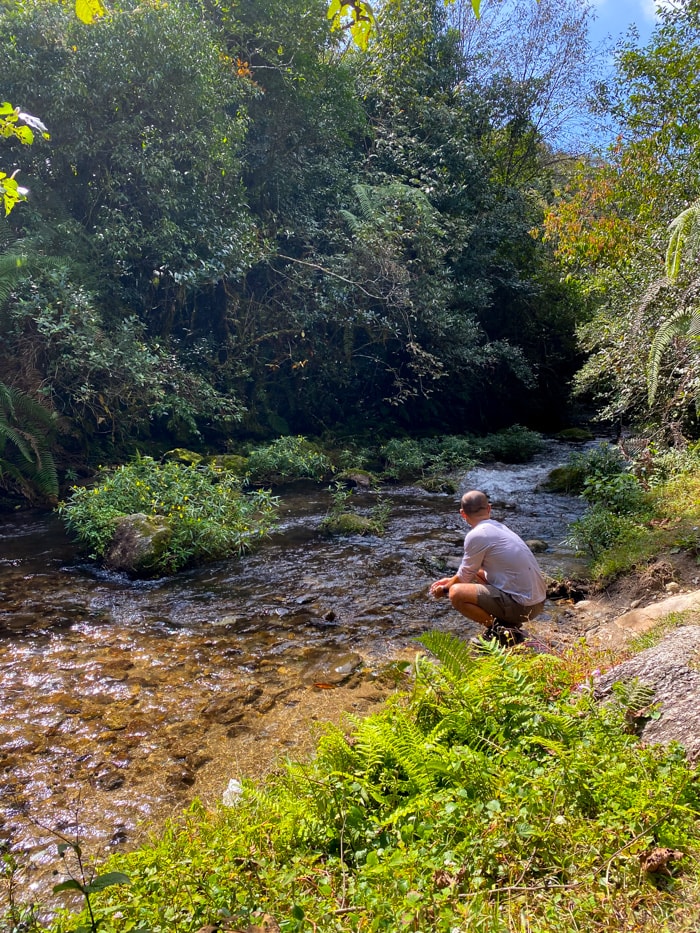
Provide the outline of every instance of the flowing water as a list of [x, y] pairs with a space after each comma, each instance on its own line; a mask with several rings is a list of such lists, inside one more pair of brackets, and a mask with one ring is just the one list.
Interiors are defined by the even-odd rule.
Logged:
[[[375, 681], [387, 661], [417, 650], [416, 637], [434, 627], [467, 636], [477, 631], [442, 601], [427, 596], [429, 582], [452, 571], [459, 561], [465, 528], [457, 512], [458, 495], [467, 488], [482, 488], [491, 496], [495, 516], [527, 539], [543, 539], [550, 548], [537, 556], [547, 574], [575, 574], [575, 558], [562, 543], [569, 522], [583, 511], [580, 499], [543, 492], [539, 487], [551, 469], [567, 460], [572, 447], [553, 442], [528, 465], [479, 467], [466, 476], [457, 495], [431, 494], [415, 487], [388, 487], [381, 492], [392, 508], [385, 536], [331, 539], [318, 530], [329, 505], [329, 491], [302, 485], [276, 490], [282, 501], [278, 531], [254, 554], [157, 581], [137, 582], [99, 570], [81, 558], [55, 516], [22, 512], [0, 520], [0, 841], [16, 852], [26, 869], [21, 878], [24, 896], [46, 901], [58, 867], [57, 841], [79, 838], [84, 848], [103, 856], [112, 849], [136, 844], [147, 827], [182, 809], [196, 794], [219, 793], [231, 776], [258, 773], [286, 748], [298, 744], [305, 695], [318, 693], [317, 719], [333, 707], [334, 689], [353, 675], [358, 699], [349, 704], [360, 713], [381, 696]], [[353, 507], [370, 510], [376, 503], [375, 493], [354, 493]]]

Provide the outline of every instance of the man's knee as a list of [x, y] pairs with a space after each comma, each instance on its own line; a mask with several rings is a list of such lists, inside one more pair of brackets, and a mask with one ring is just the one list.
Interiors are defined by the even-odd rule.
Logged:
[[476, 591], [473, 585], [469, 584], [454, 584], [449, 591], [449, 599], [452, 606], [456, 609], [464, 605], [477, 605], [477, 600]]

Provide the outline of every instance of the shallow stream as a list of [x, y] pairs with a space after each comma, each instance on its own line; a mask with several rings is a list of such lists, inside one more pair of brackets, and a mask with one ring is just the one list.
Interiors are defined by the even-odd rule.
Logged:
[[[451, 571], [458, 564], [465, 529], [457, 511], [458, 495], [431, 494], [415, 487], [386, 487], [381, 494], [393, 506], [385, 537], [327, 538], [318, 529], [330, 503], [328, 490], [296, 485], [276, 491], [282, 499], [279, 528], [257, 553], [162, 580], [138, 583], [100, 570], [81, 559], [55, 515], [22, 513], [0, 519], [0, 837], [28, 868], [22, 877], [23, 895], [46, 901], [60, 866], [56, 847], [61, 838], [79, 839], [84, 848], [100, 858], [113, 848], [137, 844], [146, 828], [181, 810], [196, 794], [208, 800], [219, 795], [230, 777], [263, 773], [283, 750], [302, 744], [300, 732], [308, 733], [304, 696], [318, 695], [314, 719], [332, 712], [343, 683], [355, 686], [348, 707], [361, 713], [380, 698], [379, 673], [389, 660], [415, 652], [419, 634], [435, 627], [468, 636], [476, 632], [443, 601], [429, 599], [429, 582]], [[566, 461], [573, 447], [553, 442], [528, 465], [481, 467], [466, 475], [459, 489], [482, 488], [491, 496], [495, 516], [527, 539], [542, 539], [550, 548], [537, 557], [547, 574], [576, 574], [576, 559], [563, 544], [568, 523], [583, 511], [580, 499], [543, 492], [539, 487], [553, 467]], [[353, 494], [355, 508], [372, 509], [375, 493]], [[556, 606], [547, 606], [548, 615], [556, 620]]]

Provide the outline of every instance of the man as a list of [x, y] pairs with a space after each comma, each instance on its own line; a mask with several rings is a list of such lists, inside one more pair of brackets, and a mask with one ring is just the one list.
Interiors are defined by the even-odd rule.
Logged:
[[486, 495], [477, 489], [462, 495], [460, 514], [470, 527], [464, 542], [464, 554], [460, 567], [454, 576], [441, 579], [431, 585], [430, 594], [436, 597], [449, 596], [451, 605], [465, 617], [486, 627], [482, 637], [494, 638], [506, 645], [518, 643], [524, 640], [521, 630], [523, 623], [542, 613], [546, 596], [546, 587], [542, 573], [533, 554], [521, 538], [501, 523], [491, 519], [491, 507]]

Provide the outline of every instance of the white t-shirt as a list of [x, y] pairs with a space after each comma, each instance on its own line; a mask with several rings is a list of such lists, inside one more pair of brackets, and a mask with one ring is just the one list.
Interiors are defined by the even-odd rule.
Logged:
[[544, 601], [546, 597], [546, 585], [537, 561], [527, 545], [519, 536], [502, 524], [492, 519], [487, 519], [480, 522], [466, 534], [464, 545], [464, 555], [457, 574], [461, 582], [470, 583], [479, 569], [483, 570], [489, 584], [510, 595], [521, 605], [530, 606]]

